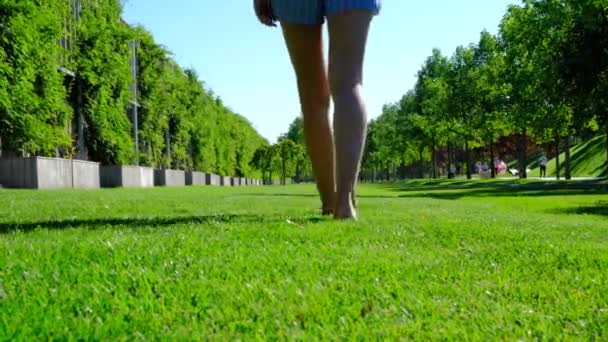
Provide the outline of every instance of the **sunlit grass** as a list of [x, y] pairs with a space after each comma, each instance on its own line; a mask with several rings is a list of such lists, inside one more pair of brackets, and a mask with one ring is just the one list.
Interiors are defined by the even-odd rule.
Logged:
[[376, 338], [410, 337], [424, 340], [448, 337], [454, 339], [604, 339], [608, 338], [608, 206], [605, 188], [596, 184], [559, 188], [543, 183], [498, 181], [472, 182], [419, 181], [361, 187], [361, 222], [336, 222], [318, 215], [318, 204], [312, 185], [256, 188], [193, 188], [81, 191], [0, 191], [0, 340], [65, 339], [199, 339], [204, 338], [241, 339], [336, 339], [346, 336]]

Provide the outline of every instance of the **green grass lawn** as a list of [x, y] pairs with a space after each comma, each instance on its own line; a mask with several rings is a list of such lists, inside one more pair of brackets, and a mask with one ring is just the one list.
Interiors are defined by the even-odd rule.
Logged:
[[442, 338], [483, 340], [584, 339], [608, 340], [608, 206], [606, 185], [567, 183], [572, 186], [525, 182], [418, 182], [362, 186], [360, 222], [337, 222], [319, 216], [312, 185], [256, 188], [162, 188], [135, 190], [65, 191], [0, 191], [0, 340], [67, 339], [123, 340], [164, 339], [340, 339], [344, 337], [437, 339]]
[[[599, 135], [592, 139], [575, 146], [571, 150], [571, 172], [574, 177], [600, 177], [605, 176], [606, 166], [606, 135]], [[540, 175], [540, 171], [538, 161], [539, 156], [530, 162], [529, 167], [533, 169], [528, 176], [537, 177]], [[548, 161], [547, 168], [547, 177], [556, 177], [556, 159], [554, 158]], [[560, 169], [561, 177], [564, 177], [565, 171], [565, 151], [560, 156]]]

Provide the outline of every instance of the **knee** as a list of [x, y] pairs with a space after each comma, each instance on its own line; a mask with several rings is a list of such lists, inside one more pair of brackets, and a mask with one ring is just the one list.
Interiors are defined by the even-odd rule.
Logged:
[[350, 101], [358, 97], [360, 92], [361, 82], [357, 79], [341, 78], [335, 77], [330, 78], [330, 86], [332, 97], [335, 103], [339, 103], [345, 101]]
[[328, 91], [324, 91], [321, 89], [313, 89], [302, 96], [301, 101], [302, 110], [304, 116], [316, 115], [319, 113], [327, 113], [330, 103], [330, 95]]

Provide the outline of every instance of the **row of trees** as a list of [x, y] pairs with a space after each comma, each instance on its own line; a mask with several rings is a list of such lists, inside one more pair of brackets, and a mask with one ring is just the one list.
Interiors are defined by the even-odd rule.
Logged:
[[271, 181], [274, 175], [279, 175], [282, 184], [286, 184], [288, 179], [293, 179], [297, 182], [308, 181], [312, 180], [310, 160], [307, 155], [304, 143], [303, 124], [301, 117], [298, 117], [291, 123], [287, 133], [280, 136], [276, 144], [261, 146], [255, 153], [251, 164], [256, 168], [262, 171], [262, 179], [267, 182]]
[[236, 176], [260, 176], [251, 161], [257, 148], [268, 145], [245, 118], [230, 110], [211, 90], [207, 89], [193, 70], [182, 69], [167, 50], [155, 42], [151, 34], [141, 27], [131, 27], [121, 20], [122, 7], [119, 0], [0, 0], [0, 150], [5, 155], [31, 155], [89, 159], [107, 164], [138, 164], [156, 167], [198, 170]]
[[570, 144], [573, 137], [591, 131], [608, 131], [608, 0], [524, 0], [522, 5], [511, 5], [500, 24], [499, 32], [496, 36], [484, 31], [476, 44], [458, 47], [451, 57], [444, 56], [438, 49], [426, 60], [418, 74], [416, 85], [398, 102], [384, 106], [382, 115], [370, 124], [363, 166], [366, 173], [387, 172], [391, 167], [405, 169], [415, 164], [421, 177], [426, 165], [433, 177], [439, 177], [439, 159], [443, 161], [449, 171], [457, 161], [464, 164], [469, 177], [472, 169], [471, 150], [484, 149], [490, 166], [496, 154], [494, 148], [500, 139], [516, 139], [519, 176], [526, 178], [527, 147], [530, 141], [541, 144], [553, 143], [558, 157], [560, 148], [566, 152], [565, 177], [570, 178], [569, 158]]

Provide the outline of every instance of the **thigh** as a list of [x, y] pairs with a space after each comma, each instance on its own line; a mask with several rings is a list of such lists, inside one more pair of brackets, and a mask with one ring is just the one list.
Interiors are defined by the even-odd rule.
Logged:
[[325, 66], [323, 52], [322, 25], [308, 25], [281, 23], [282, 28], [286, 44], [296, 75], [301, 94], [306, 95], [307, 90], [313, 91], [326, 88], [327, 79], [325, 73]]

